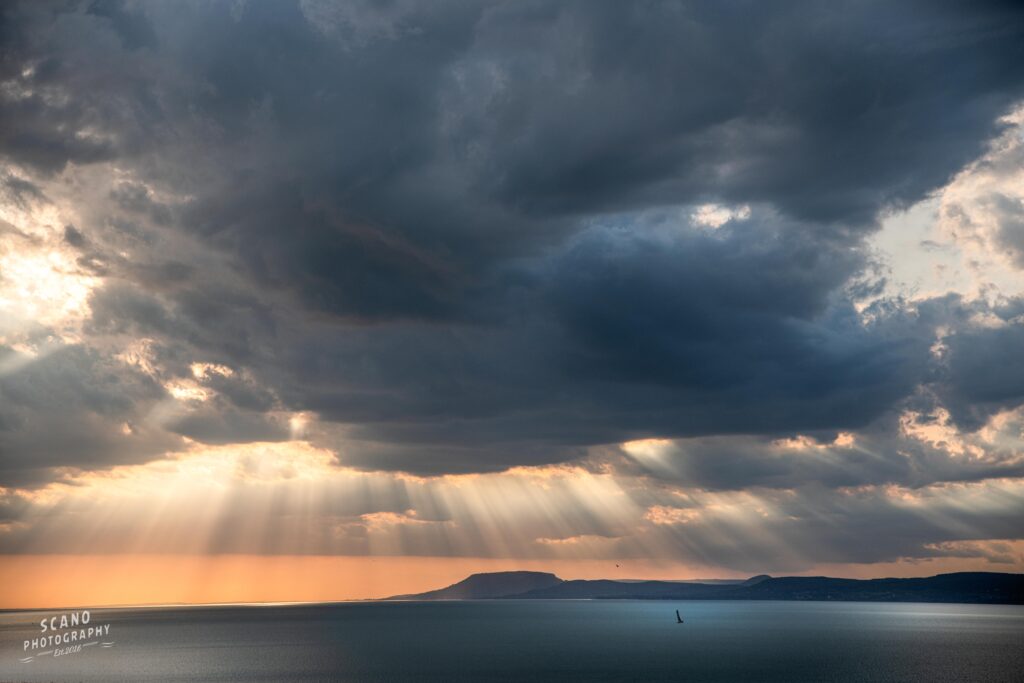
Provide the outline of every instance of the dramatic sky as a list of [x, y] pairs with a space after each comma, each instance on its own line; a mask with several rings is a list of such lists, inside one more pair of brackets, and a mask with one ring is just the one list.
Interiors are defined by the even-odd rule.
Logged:
[[322, 2], [96, 2], [4, 2], [0, 20], [0, 605], [195, 599], [316, 599], [396, 593], [491, 567], [550, 568], [568, 576], [742, 576], [755, 573], [930, 574], [959, 568], [1024, 572], [1024, 7], [1014, 2]]

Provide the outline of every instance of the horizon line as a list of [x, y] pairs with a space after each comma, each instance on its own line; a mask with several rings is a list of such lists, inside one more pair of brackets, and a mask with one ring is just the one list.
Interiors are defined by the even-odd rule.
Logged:
[[[0, 614], [49, 611], [90, 610], [115, 610], [169, 608], [237, 607], [278, 607], [378, 602], [419, 602], [416, 598], [403, 599], [405, 595], [414, 596], [423, 592], [371, 598], [354, 598], [330, 600], [257, 601], [141, 603], [49, 606], [20, 608], [0, 608]], [[608, 581], [620, 583], [643, 582], [706, 584], [717, 581], [740, 584], [752, 578], [764, 576], [770, 579], [797, 578], [825, 578], [855, 581], [894, 580], [920, 580], [962, 574], [997, 574], [1011, 576], [1024, 576], [1024, 572], [970, 571], [943, 572], [927, 576], [904, 577], [894, 576], [881, 576], [866, 578], [855, 578], [838, 576], [789, 574], [776, 576], [768, 574], [754, 574], [746, 579], [683, 579], [679, 580], [663, 579], [563, 579], [553, 572], [544, 572], [536, 570], [501, 570], [490, 572], [474, 572], [454, 583], [434, 590], [441, 590], [458, 584], [472, 576], [483, 574], [532, 573], [548, 573], [563, 581]], [[476, 598], [443, 598], [429, 602], [476, 602], [487, 599]], [[557, 598], [558, 601], [594, 600], [596, 598]], [[517, 599], [512, 596], [504, 598], [492, 598], [502, 600]], [[613, 600], [617, 598], [599, 598], [603, 600]], [[944, 603], [920, 603], [925, 604], [948, 604]], [[684, 598], [677, 601], [689, 601]]]

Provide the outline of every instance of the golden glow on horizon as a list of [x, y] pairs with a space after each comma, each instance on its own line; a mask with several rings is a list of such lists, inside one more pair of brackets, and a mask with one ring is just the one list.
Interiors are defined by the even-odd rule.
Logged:
[[[187, 555], [27, 555], [0, 557], [0, 609], [112, 605], [235, 602], [291, 602], [372, 599], [445, 587], [477, 572], [524, 570], [551, 572], [568, 579], [670, 579], [709, 578], [711, 569], [683, 564], [645, 560], [598, 560], [580, 561], [485, 558], [423, 557], [256, 556], [250, 555], [192, 556]], [[714, 578], [746, 578], [733, 573], [714, 571]]]
[[[796, 490], [713, 491], [667, 486], [570, 465], [516, 468], [507, 472], [430, 478], [357, 471], [339, 466], [333, 452], [299, 441], [199, 448], [149, 463], [84, 473], [67, 472], [67, 481], [32, 491], [0, 491], [25, 502], [25, 511], [0, 531], [0, 575], [6, 588], [0, 606], [26, 605], [355, 599], [436, 588], [478, 570], [530, 568], [583, 578], [672, 578], [733, 577], [763, 571], [762, 558], [775, 556], [809, 574], [816, 551], [799, 545], [799, 529], [806, 524]], [[970, 514], [1006, 514], [1024, 500], [1024, 480], [1002, 479], [970, 484], [940, 484], [914, 489], [888, 485], [841, 488], [834, 495], [836, 509], [871, 509], [881, 504], [953, 530], [963, 538], [976, 538]], [[1024, 545], [982, 540], [942, 543], [925, 550], [937, 557], [875, 565], [818, 565], [834, 575], [932, 574], [960, 567], [1017, 572], [1024, 568]], [[709, 558], [721, 553], [735, 557], [733, 571], [713, 567]], [[631, 444], [632, 450], [668, 447], [662, 442]]]
[[[718, 578], [745, 579], [749, 574], [678, 562], [647, 560], [555, 560], [453, 557], [341, 557], [337, 556], [167, 555], [22, 555], [0, 557], [0, 609], [31, 609], [152, 604], [312, 602], [371, 599], [430, 590], [450, 585], [473, 573], [520, 570], [552, 572], [564, 579], [683, 580]], [[947, 557], [872, 564], [819, 564], [791, 575], [825, 575], [855, 578], [928, 576], [950, 571], [992, 571], [994, 566], [977, 557]], [[996, 552], [1024, 555], [1024, 541], [993, 541]], [[1020, 571], [1012, 564], [995, 571]]]

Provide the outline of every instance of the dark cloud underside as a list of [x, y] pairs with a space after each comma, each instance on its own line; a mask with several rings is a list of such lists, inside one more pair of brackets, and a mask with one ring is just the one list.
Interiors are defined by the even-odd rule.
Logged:
[[[806, 432], [827, 440], [840, 431], [874, 429], [912, 402], [926, 412], [942, 404], [965, 430], [1024, 401], [1018, 355], [1022, 319], [1006, 315], [1000, 329], [974, 326], [972, 303], [946, 298], [921, 303], [881, 300], [866, 315], [854, 305], [862, 288], [879, 288], [867, 242], [883, 213], [921, 201], [981, 153], [1024, 90], [1024, 14], [1014, 3], [803, 3], [299, 3], [129, 3], [6, 3], [0, 19], [0, 155], [19, 170], [22, 200], [46, 204], [44, 188], [72, 171], [111, 169], [104, 191], [85, 192], [80, 224], [61, 228], [83, 271], [98, 277], [81, 343], [0, 380], [0, 443], [6, 482], [42, 467], [134, 461], [189, 439], [214, 444], [289, 438], [284, 413], [312, 411], [344, 464], [427, 473], [482, 471], [579, 458], [589, 447], [640, 438], [742, 437], [730, 454], [752, 482], [833, 475], [758, 456], [746, 443]], [[165, 386], [192, 376], [199, 361], [229, 368], [197, 379], [213, 399], [163, 419], [153, 433], [140, 428], [168, 398]], [[132, 339], [146, 339], [148, 371], [103, 363]], [[714, 229], [691, 217], [706, 202], [750, 209]], [[835, 481], [915, 480], [902, 468], [883, 460], [878, 471]], [[697, 469], [713, 488], [732, 486], [709, 464]], [[938, 328], [946, 330], [948, 354], [933, 353]]]

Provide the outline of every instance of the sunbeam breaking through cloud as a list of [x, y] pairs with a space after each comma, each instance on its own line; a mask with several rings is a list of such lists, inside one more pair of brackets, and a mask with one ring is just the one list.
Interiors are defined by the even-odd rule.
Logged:
[[[0, 581], [103, 558], [152, 571], [165, 560], [196, 581], [166, 582], [166, 596], [114, 581], [70, 602], [350, 598], [418, 590], [472, 567], [558, 567], [580, 577], [739, 577], [762, 572], [919, 575], [957, 568], [1024, 571], [1024, 134], [1024, 15], [1010, 4], [849, 3], [841, 14], [801, 2], [745, 5], [741, 13], [718, 4], [648, 3], [236, 3], [5, 3], [0, 15], [0, 536]], [[282, 582], [233, 590], [223, 576], [256, 574], [306, 572], [308, 586], [291, 598]], [[41, 595], [0, 588], [0, 608]], [[354, 578], [344, 590], [329, 585], [331, 570]]]

